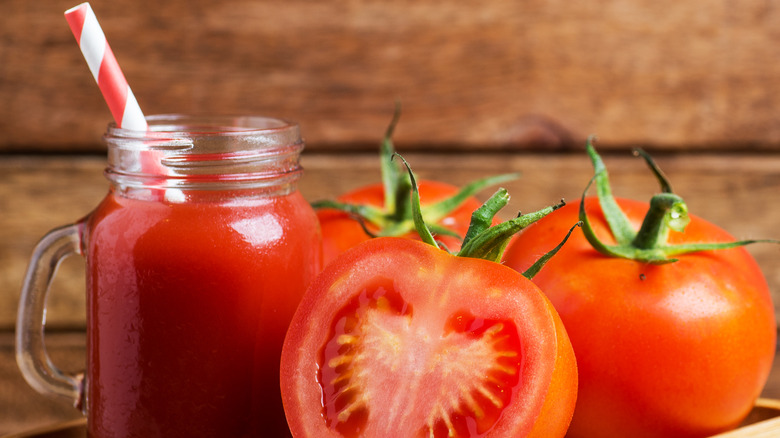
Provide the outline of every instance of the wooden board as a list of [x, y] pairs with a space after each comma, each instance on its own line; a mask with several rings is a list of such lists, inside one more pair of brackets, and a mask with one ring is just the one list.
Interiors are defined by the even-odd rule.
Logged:
[[[49, 229], [78, 219], [89, 212], [105, 194], [107, 183], [101, 175], [105, 160], [103, 156], [0, 156], [0, 434], [23, 431], [76, 418], [79, 414], [69, 406], [48, 400], [28, 387], [17, 370], [13, 354], [13, 328], [22, 276], [34, 244]], [[780, 189], [780, 157], [772, 154], [662, 154], [656, 158], [673, 183], [676, 191], [686, 199], [692, 212], [719, 224], [739, 238], [779, 237], [780, 205], [774, 202]], [[592, 174], [589, 162], [582, 151], [574, 153], [497, 153], [490, 154], [414, 153], [405, 155], [419, 176], [459, 184], [484, 176], [511, 171], [522, 171], [523, 177], [506, 185], [513, 197], [503, 216], [508, 219], [519, 210], [530, 211], [555, 202], [561, 198], [577, 199]], [[55, 288], [49, 302], [47, 343], [56, 363], [70, 369], [77, 369], [84, 364], [84, 330], [83, 262], [73, 257], [63, 266], [55, 279]], [[305, 173], [299, 188], [309, 200], [331, 197], [360, 185], [377, 181], [380, 176], [375, 152], [359, 154], [320, 154], [307, 151], [303, 158]], [[623, 152], [604, 156], [617, 196], [645, 199], [657, 191], [657, 185], [640, 160]], [[763, 244], [750, 247], [768, 280], [776, 303], [780, 303], [780, 245]], [[780, 361], [776, 361], [775, 367], [764, 393], [765, 397], [780, 398]], [[486, 190], [478, 196], [485, 199], [493, 190]]]
[[[19, 433], [35, 428], [80, 418], [82, 414], [69, 404], [43, 396], [31, 388], [24, 380], [16, 364], [14, 357], [13, 333], [0, 331], [0, 437], [12, 433]], [[74, 332], [70, 333], [49, 333], [46, 338], [47, 349], [54, 362], [64, 370], [76, 372], [84, 368], [86, 353], [84, 332]]]
[[[507, 185], [513, 197], [504, 218], [565, 199], [577, 199], [592, 173], [581, 149], [587, 135], [597, 134], [603, 151], [619, 196], [647, 199], [657, 188], [641, 162], [627, 155], [628, 146], [640, 145], [662, 153], [656, 157], [694, 213], [716, 222], [739, 238], [779, 238], [780, 132], [777, 105], [780, 100], [780, 38], [780, 8], [766, 1], [718, 2], [706, 5], [667, 0], [596, 0], [589, 2], [491, 0], [450, 2], [422, 0], [328, 2], [261, 0], [187, 1], [113, 0], [91, 4], [145, 113], [255, 113], [300, 121], [307, 142], [301, 191], [309, 199], [327, 198], [379, 178], [375, 150], [398, 100], [404, 111], [394, 140], [420, 176], [458, 184], [486, 175], [520, 170], [524, 178]], [[72, 409], [39, 396], [22, 381], [13, 359], [13, 328], [22, 277], [35, 242], [51, 228], [78, 220], [98, 203], [108, 187], [102, 175], [105, 150], [99, 141], [110, 115], [62, 14], [79, 2], [62, 0], [7, 0], [0, 15], [0, 198], [0, 435], [79, 417]], [[76, 368], [83, 364], [84, 295], [83, 261], [72, 257], [61, 266], [48, 307], [49, 345], [57, 363]], [[776, 305], [780, 310], [780, 246], [764, 244], [749, 247], [767, 277]], [[764, 396], [780, 398], [780, 372], [776, 363]]]
[[[40, 436], [49, 438], [84, 437], [83, 422], [79, 421], [80, 413], [66, 403], [50, 400], [37, 393], [26, 384], [16, 368], [13, 359], [11, 335], [0, 332], [0, 408], [0, 437], [9, 434], [25, 434], [15, 438]], [[776, 360], [768, 382], [756, 407], [745, 422], [754, 425], [731, 433], [727, 438], [775, 437], [765, 431], [777, 432], [780, 425], [777, 419], [780, 414], [780, 368], [780, 360]], [[85, 353], [83, 333], [52, 333], [47, 339], [50, 353], [57, 364], [69, 370], [76, 370], [83, 366]], [[755, 431], [764, 432], [764, 435], [746, 433]], [[43, 435], [44, 432], [59, 433], [54, 435]], [[33, 430], [36, 434], [30, 435]]]
[[719, 434], [712, 438], [771, 438], [780, 436], [780, 400], [774, 399], [759, 399], [756, 404], [755, 408], [750, 413], [743, 426], [735, 430]]
[[[0, 157], [0, 295], [0, 329], [9, 329], [14, 325], [19, 289], [23, 275], [35, 242], [52, 228], [78, 220], [96, 206], [107, 190], [107, 183], [102, 177], [103, 157]], [[773, 202], [780, 190], [780, 157], [772, 155], [739, 156], [691, 154], [658, 156], [658, 162], [667, 173], [677, 192], [687, 200], [691, 212], [715, 222], [739, 238], [780, 238], [780, 204]], [[519, 170], [524, 174], [519, 180], [505, 184], [513, 198], [502, 214], [508, 219], [520, 211], [531, 211], [564, 199], [577, 200], [592, 174], [589, 160], [581, 152], [569, 154], [411, 154], [406, 157], [421, 178], [432, 178], [459, 185], [484, 176]], [[378, 161], [375, 154], [316, 154], [306, 152], [303, 159], [305, 174], [300, 183], [300, 191], [310, 200], [330, 198], [360, 185], [379, 181]], [[84, 314], [83, 281], [83, 263], [78, 257], [67, 260], [55, 280], [48, 321], [53, 328], [66, 329], [83, 327]], [[618, 196], [648, 199], [659, 187], [641, 160], [625, 153], [604, 156]], [[749, 247], [763, 269], [777, 302], [780, 306], [780, 245], [760, 244]], [[490, 188], [479, 195], [484, 199], [493, 192]]]
[[[120, 0], [94, 3], [93, 8], [145, 113], [253, 113], [290, 118], [301, 122], [312, 150], [372, 148], [384, 129], [397, 98], [406, 108], [397, 138], [404, 147], [430, 151], [540, 148], [547, 151], [578, 147], [587, 135], [598, 134], [607, 148], [636, 144], [665, 149], [780, 150], [779, 83], [780, 31], [780, 9], [763, 0], [702, 4], [669, 0], [563, 1], [470, 0], [454, 2], [406, 0], [360, 0], [348, 2], [274, 1]], [[62, 14], [78, 2], [62, 0], [7, 0], [0, 21], [0, 151], [96, 151], [109, 114]]]
[[[716, 435], [712, 438], [775, 438], [780, 432], [780, 401], [772, 399], [759, 399], [754, 409], [748, 417], [756, 417], [755, 422], [751, 421], [735, 430]], [[16, 434], [9, 435], [4, 438], [87, 438], [86, 418], [83, 418], [39, 427]]]

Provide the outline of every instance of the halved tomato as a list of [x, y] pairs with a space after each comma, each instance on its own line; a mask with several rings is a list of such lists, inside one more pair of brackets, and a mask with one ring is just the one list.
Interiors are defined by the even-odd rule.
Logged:
[[576, 364], [569, 339], [555, 310], [538, 288], [518, 272], [497, 263], [475, 258], [457, 257], [428, 244], [403, 238], [383, 237], [367, 241], [350, 250], [329, 264], [305, 295], [288, 330], [281, 361], [281, 390], [288, 423], [294, 437], [553, 437], [565, 435], [574, 408], [577, 384]]

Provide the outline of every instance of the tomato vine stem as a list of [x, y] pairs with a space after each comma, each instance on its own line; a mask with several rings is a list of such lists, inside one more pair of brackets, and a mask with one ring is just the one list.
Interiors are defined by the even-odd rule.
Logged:
[[[494, 225], [493, 220], [497, 213], [508, 204], [510, 197], [506, 189], [500, 187], [483, 205], [473, 212], [468, 230], [460, 249], [455, 255], [459, 257], [477, 258], [500, 263], [504, 252], [511, 238], [517, 233], [531, 224], [565, 205], [563, 199], [558, 203], [527, 214], [520, 214], [513, 219]], [[412, 212], [414, 219], [415, 228], [423, 241], [437, 247], [441, 248], [434, 238], [424, 220], [421, 209], [415, 176], [408, 162], [399, 154], [395, 153], [403, 162], [406, 167], [412, 187]], [[575, 228], [582, 224], [577, 223], [569, 231], [560, 244], [537, 260], [529, 269], [521, 274], [530, 280], [544, 265], [549, 259], [557, 253], [568, 239]]]
[[[384, 195], [384, 205], [380, 207], [360, 204], [353, 204], [329, 200], [316, 201], [310, 204], [316, 209], [331, 209], [344, 212], [362, 222], [364, 231], [370, 236], [401, 236], [415, 230], [412, 208], [412, 188], [410, 178], [393, 159], [396, 152], [392, 138], [400, 118], [401, 110], [400, 103], [396, 102], [395, 110], [380, 145], [380, 166], [381, 178]], [[470, 182], [448, 197], [421, 207], [421, 213], [429, 225], [429, 230], [436, 235], [444, 235], [462, 239], [463, 237], [447, 227], [437, 224], [443, 219], [457, 209], [472, 196], [489, 186], [520, 178], [520, 173], [515, 172], [486, 177]], [[369, 232], [370, 228], [377, 231]]]
[[[681, 244], [669, 245], [668, 240], [670, 230], [683, 232], [690, 221], [687, 205], [681, 197], [673, 193], [671, 185], [666, 177], [649, 154], [640, 149], [635, 149], [633, 154], [644, 159], [660, 184], [661, 192], [650, 199], [648, 211], [639, 230], [634, 230], [613, 196], [606, 167], [593, 146], [594, 137], [589, 137], [586, 143], [586, 149], [594, 169], [594, 175], [583, 192], [579, 208], [579, 216], [585, 237], [597, 251], [608, 256], [624, 258], [655, 264], [671, 263], [678, 260], [672, 256], [695, 252], [732, 248], [760, 242], [780, 243], [769, 239]], [[615, 240], [616, 245], [607, 245], [597, 237], [588, 218], [585, 207], [586, 193], [595, 182], [598, 201], [610, 230]]]

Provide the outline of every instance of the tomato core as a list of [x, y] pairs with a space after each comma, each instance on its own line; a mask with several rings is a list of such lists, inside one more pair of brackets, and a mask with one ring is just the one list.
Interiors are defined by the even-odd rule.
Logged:
[[[465, 310], [458, 310], [432, 324], [430, 315], [415, 315], [414, 309], [395, 288], [391, 279], [379, 278], [359, 292], [338, 311], [332, 321], [328, 338], [319, 354], [318, 381], [322, 396], [322, 414], [328, 427], [344, 437], [355, 437], [365, 433], [367, 424], [380, 422], [390, 428], [399, 423], [412, 424], [420, 437], [477, 437], [486, 434], [499, 420], [505, 407], [510, 405], [515, 394], [522, 365], [521, 343], [516, 325], [510, 320], [478, 318]], [[398, 385], [399, 376], [406, 386]], [[390, 400], [379, 405], [378, 400]]]
[[392, 287], [392, 280], [377, 280], [375, 285], [366, 288], [339, 311], [333, 322], [328, 340], [320, 355], [319, 382], [322, 392], [323, 414], [329, 427], [346, 437], [359, 436], [368, 420], [368, 407], [360, 393], [360, 384], [364, 376], [355, 373], [352, 364], [358, 364], [363, 359], [359, 336], [362, 329], [361, 322], [367, 318], [366, 313], [380, 313], [400, 318], [411, 314], [411, 308]]

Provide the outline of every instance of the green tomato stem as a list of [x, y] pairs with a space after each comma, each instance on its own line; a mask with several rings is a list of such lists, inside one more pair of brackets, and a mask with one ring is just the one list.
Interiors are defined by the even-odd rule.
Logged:
[[394, 155], [401, 159], [407, 170], [411, 184], [412, 191], [411, 210], [415, 228], [419, 234], [423, 242], [430, 244], [438, 248], [439, 247], [430, 230], [426, 225], [422, 214], [419, 195], [419, 192], [414, 175], [408, 162], [399, 154], [395, 153]]
[[381, 223], [384, 219], [385, 215], [383, 211], [375, 207], [368, 205], [350, 204], [337, 201], [328, 200], [314, 201], [311, 204], [314, 209], [332, 209], [341, 211], [356, 217], [360, 217], [361, 219], [373, 224]]
[[650, 202], [650, 206], [641, 226], [631, 243], [632, 246], [640, 250], [650, 250], [666, 244], [670, 228], [679, 231], [683, 231], [690, 219], [687, 213], [687, 206], [680, 197], [672, 193], [663, 193], [654, 196]]
[[507, 205], [510, 198], [506, 189], [500, 188], [480, 207], [472, 213], [469, 227], [462, 243], [462, 247], [469, 247], [474, 237], [489, 229], [492, 225], [493, 219], [500, 210]]
[[598, 154], [592, 144], [596, 137], [590, 136], [586, 144], [586, 150], [591, 160], [594, 170], [594, 176], [599, 202], [615, 239], [620, 245], [628, 244], [633, 238], [634, 232], [628, 219], [618, 205], [612, 194], [610, 183], [606, 167]]
[[665, 175], [657, 165], [654, 160], [647, 152], [640, 148], [635, 148], [633, 151], [634, 155], [643, 158], [648, 166], [654, 174], [660, 185], [662, 193], [673, 193], [671, 185], [668, 179]]
[[395, 152], [394, 144], [392, 139], [395, 128], [400, 119], [401, 111], [400, 102], [396, 102], [395, 108], [392, 119], [387, 128], [380, 147], [380, 166], [381, 178], [384, 190], [385, 206], [385, 211], [391, 215], [395, 214], [399, 199], [399, 181], [403, 178], [397, 165], [393, 161], [393, 156]]
[[554, 248], [550, 251], [545, 254], [535, 262], [535, 263], [522, 273], [522, 275], [530, 280], [534, 279], [533, 278], [542, 268], [563, 246], [568, 240], [574, 230], [578, 227], [582, 227], [582, 222], [579, 222], [572, 226], [562, 241]]
[[[504, 250], [512, 236], [536, 221], [566, 204], [562, 201], [558, 204], [543, 208], [537, 211], [519, 216], [515, 218], [477, 232], [469, 238], [468, 242], [463, 245], [460, 251], [457, 255], [463, 257], [480, 258], [500, 262], [502, 258]], [[500, 195], [498, 191], [494, 196]]]
[[432, 222], [438, 222], [453, 211], [470, 197], [487, 187], [503, 183], [520, 177], [521, 173], [508, 173], [488, 177], [473, 181], [464, 186], [454, 195], [437, 202], [422, 207], [423, 214], [427, 221]]
[[[318, 201], [310, 204], [316, 209], [326, 208], [339, 210], [348, 214], [361, 222], [364, 230], [368, 230], [367, 224], [379, 231], [375, 233], [367, 232], [368, 236], [401, 236], [415, 230], [412, 201], [412, 185], [407, 171], [402, 173], [402, 166], [393, 160], [396, 153], [392, 137], [400, 117], [401, 109], [400, 103], [396, 102], [395, 111], [380, 146], [380, 166], [384, 200], [384, 207], [374, 207], [369, 205], [349, 204], [336, 201]], [[520, 177], [520, 173], [509, 173], [476, 180], [468, 184], [451, 196], [420, 208], [422, 215], [430, 225], [427, 229], [435, 234], [463, 238], [459, 234], [437, 223], [454, 211], [473, 195], [490, 185], [494, 185]]]
[[[500, 263], [502, 259], [503, 253], [512, 236], [529, 225], [564, 205], [563, 199], [560, 203], [529, 214], [521, 215], [511, 220], [496, 225], [492, 225], [495, 215], [509, 202], [509, 196], [505, 188], [500, 188], [479, 208], [473, 212], [471, 222], [460, 250], [455, 256], [462, 257], [478, 258]], [[407, 161], [399, 153], [393, 154], [401, 159], [407, 170], [412, 188], [412, 194], [411, 207], [414, 225], [423, 242], [441, 248], [434, 238], [423, 217], [416, 180], [413, 172]], [[534, 265], [537, 271], [559, 250], [562, 243]]]
[[[612, 195], [605, 166], [592, 144], [592, 136], [585, 145], [594, 168], [594, 176], [588, 184], [583, 192], [579, 209], [579, 215], [584, 235], [594, 249], [607, 256], [624, 258], [647, 263], [659, 264], [670, 263], [677, 261], [673, 256], [695, 252], [724, 249], [760, 242], [779, 242], [774, 240], [745, 240], [733, 242], [717, 242], [668, 245], [669, 230], [683, 232], [690, 220], [687, 207], [682, 198], [672, 192], [671, 184], [650, 156], [641, 149], [636, 149], [634, 153], [644, 159], [659, 182], [662, 192], [651, 199], [648, 211], [639, 230], [634, 231]], [[595, 181], [599, 202], [608, 225], [616, 241], [616, 245], [606, 245], [596, 236], [585, 210], [585, 197], [588, 190]]]

